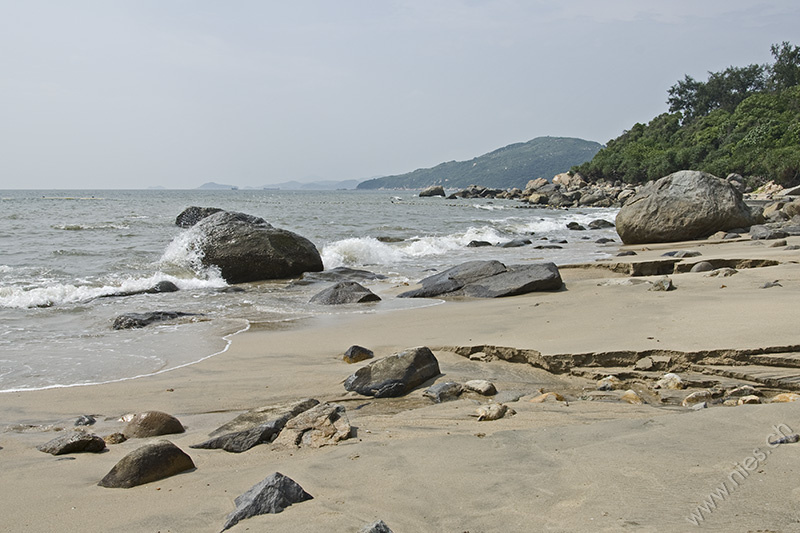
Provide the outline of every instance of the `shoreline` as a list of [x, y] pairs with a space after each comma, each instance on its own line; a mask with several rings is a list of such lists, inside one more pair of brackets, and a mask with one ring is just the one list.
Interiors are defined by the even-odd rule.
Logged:
[[[9, 531], [122, 529], [132, 531], [219, 531], [235, 497], [276, 470], [294, 479], [315, 498], [280, 512], [239, 522], [231, 531], [257, 528], [303, 531], [352, 531], [381, 518], [395, 531], [486, 531], [501, 530], [602, 531], [686, 531], [695, 526], [686, 522], [705, 498], [757, 449], [771, 452], [733, 493], [703, 517], [705, 530], [791, 529], [799, 518], [791, 510], [799, 493], [794, 474], [800, 467], [800, 444], [770, 449], [764, 440], [779, 423], [800, 432], [800, 403], [716, 406], [697, 412], [672, 404], [630, 405], [619, 401], [585, 400], [576, 395], [595, 383], [592, 378], [567, 372], [553, 373], [531, 365], [499, 360], [472, 360], [455, 352], [460, 348], [505, 347], [553, 356], [628, 351], [636, 353], [758, 349], [799, 345], [794, 310], [800, 285], [800, 253], [743, 240], [714, 243], [707, 241], [619, 247], [638, 251], [635, 257], [560, 268], [567, 290], [491, 300], [448, 300], [444, 304], [390, 312], [317, 316], [285, 328], [252, 328], [232, 338], [227, 351], [194, 364], [147, 377], [91, 386], [3, 393], [0, 448], [5, 480], [0, 485], [0, 510]], [[187, 428], [186, 433], [166, 437], [192, 456], [197, 470], [130, 489], [118, 490], [96, 487], [97, 481], [125, 454], [154, 439], [131, 439], [102, 454], [76, 454], [63, 461], [34, 449], [83, 414], [100, 415], [91, 431], [102, 435], [120, 428], [119, 416], [152, 409], [174, 414]], [[414, 346], [429, 345], [439, 360], [442, 372], [435, 382], [484, 378], [494, 381], [501, 392], [523, 392], [521, 400], [508, 403], [518, 414], [488, 423], [474, 419], [475, 397], [435, 405], [422, 397], [422, 386], [400, 399], [379, 400], [347, 394], [340, 383], [361, 364], [346, 365], [340, 355], [353, 344], [369, 347], [377, 358]], [[305, 397], [342, 403], [357, 435], [322, 449], [276, 449], [267, 443], [241, 454], [187, 448], [245, 410]], [[704, 273], [670, 274], [678, 290], [660, 293], [646, 290], [655, 276], [632, 277], [609, 269], [608, 262], [661, 261], [664, 250], [698, 249], [703, 256], [682, 260], [775, 258], [781, 265], [743, 269], [729, 278], [706, 277]], [[564, 392], [570, 402], [530, 403], [539, 389]], [[778, 279], [781, 287], [759, 288]], [[800, 244], [800, 237], [789, 237], [788, 244]]]

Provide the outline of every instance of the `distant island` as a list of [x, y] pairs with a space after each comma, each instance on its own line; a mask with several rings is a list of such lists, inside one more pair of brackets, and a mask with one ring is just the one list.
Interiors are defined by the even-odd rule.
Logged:
[[239, 188], [233, 185], [221, 184], [213, 182], [208, 182], [200, 186], [196, 189], [207, 190], [236, 190]]
[[530, 180], [538, 178], [552, 179], [554, 175], [567, 171], [572, 167], [591, 160], [602, 147], [599, 143], [575, 138], [557, 137], [539, 137], [527, 142], [511, 144], [467, 161], [454, 161], [443, 163], [432, 168], [419, 169], [412, 172], [367, 180], [358, 184], [357, 189], [419, 189], [433, 185], [441, 185], [448, 188], [464, 188], [474, 184], [489, 187], [508, 189], [514, 187], [523, 189]]

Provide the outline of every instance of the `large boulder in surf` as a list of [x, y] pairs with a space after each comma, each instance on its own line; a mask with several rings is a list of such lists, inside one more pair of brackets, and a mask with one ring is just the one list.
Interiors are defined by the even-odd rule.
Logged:
[[345, 380], [344, 385], [345, 389], [366, 396], [372, 396], [377, 398], [402, 396], [424, 382], [440, 374], [438, 361], [428, 347], [417, 347], [374, 361], [359, 369]]
[[186, 209], [177, 216], [175, 223], [177, 226], [186, 228], [191, 227], [204, 218], [218, 212], [223, 211], [222, 209], [213, 207], [201, 207], [193, 206]]
[[444, 188], [440, 185], [434, 185], [424, 189], [419, 193], [419, 197], [432, 197], [436, 196], [445, 197], [446, 195]]
[[204, 266], [218, 268], [223, 278], [230, 283], [241, 283], [272, 279], [278, 279], [294, 277], [306, 272], [317, 272], [323, 270], [323, 262], [317, 249], [311, 241], [290, 231], [274, 227], [261, 218], [242, 213], [222, 211], [205, 217], [191, 228], [190, 243], [198, 252]]
[[759, 210], [753, 210], [744, 203], [741, 193], [730, 183], [707, 173], [696, 171], [679, 171], [645, 186], [621, 208], [616, 218], [616, 230], [625, 244], [672, 242], [704, 238], [719, 231], [747, 227], [761, 222], [763, 218]]

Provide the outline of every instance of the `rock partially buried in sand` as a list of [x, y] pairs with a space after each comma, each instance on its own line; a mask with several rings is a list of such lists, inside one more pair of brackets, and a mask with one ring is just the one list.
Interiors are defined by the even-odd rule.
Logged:
[[[282, 408], [270, 409], [265, 413], [266, 421], [258, 413], [250, 412], [236, 418], [241, 421], [248, 420], [257, 421], [255, 425], [239, 431], [228, 432], [198, 444], [191, 445], [190, 448], [211, 449], [221, 449], [233, 453], [242, 453], [259, 444], [271, 442], [279, 435], [289, 420], [318, 405], [319, 401], [315, 399], [305, 399]], [[235, 425], [236, 419], [228, 424]]]
[[654, 388], [661, 389], [679, 390], [685, 388], [685, 384], [678, 374], [672, 373], [667, 373], [660, 379], [655, 383]]
[[645, 403], [638, 393], [630, 388], [619, 398], [623, 401], [635, 405], [641, 405]]
[[597, 381], [596, 386], [597, 390], [604, 391], [614, 390], [622, 387], [622, 382], [617, 376], [609, 375]]
[[302, 487], [293, 480], [276, 471], [235, 499], [236, 509], [228, 515], [222, 531], [229, 529], [242, 520], [258, 515], [279, 513], [293, 504], [313, 499]]
[[423, 396], [432, 399], [435, 403], [440, 403], [457, 399], [463, 391], [463, 387], [461, 384], [453, 382], [445, 382], [441, 383], [437, 383], [424, 391]]
[[477, 416], [478, 421], [491, 421], [500, 419], [506, 416], [510, 416], [516, 414], [515, 411], [504, 404], [488, 404], [490, 405], [485, 405], [478, 408], [473, 416]]
[[170, 441], [163, 440], [136, 449], [121, 459], [97, 485], [109, 488], [128, 488], [148, 483], [169, 477], [196, 467], [188, 455]]
[[368, 349], [357, 345], [353, 345], [345, 352], [343, 356], [343, 360], [349, 364], [357, 363], [374, 357], [374, 352]]
[[792, 402], [800, 400], [800, 394], [794, 393], [780, 393], [770, 399], [770, 403], [781, 403]]
[[671, 278], [665, 276], [652, 282], [652, 286], [647, 290], [654, 291], [671, 291], [676, 289], [672, 282]]
[[371, 524], [365, 526], [359, 530], [359, 533], [393, 533], [391, 529], [381, 520], [379, 520]]
[[761, 400], [758, 396], [754, 395], [749, 395], [738, 398], [737, 405], [756, 404], [760, 404]]
[[54, 455], [59, 455], [75, 453], [99, 453], [106, 449], [106, 442], [99, 436], [81, 431], [73, 431], [64, 435], [55, 438], [41, 445], [37, 446], [37, 450]]
[[345, 380], [344, 385], [346, 390], [353, 391], [366, 396], [372, 396], [377, 398], [402, 396], [415, 387], [440, 374], [438, 361], [428, 347], [417, 347], [374, 361], [359, 369]]
[[274, 442], [278, 445], [317, 448], [335, 444], [350, 437], [352, 429], [344, 406], [338, 404], [325, 402], [307, 410], [288, 420], [280, 434]]
[[470, 380], [463, 384], [463, 390], [474, 392], [486, 396], [492, 396], [496, 394], [497, 390], [494, 384], [486, 380]]
[[146, 411], [146, 412], [135, 414], [126, 425], [122, 432], [127, 438], [143, 438], [171, 434], [183, 433], [185, 430], [178, 419], [166, 413], [158, 411]]
[[539, 395], [535, 397], [530, 400], [531, 403], [544, 403], [550, 401], [568, 402], [563, 395], [553, 392], [547, 392]]
[[710, 391], [706, 390], [702, 390], [689, 394], [682, 402], [683, 407], [690, 407], [697, 403], [704, 402], [710, 402], [712, 399], [712, 395]]

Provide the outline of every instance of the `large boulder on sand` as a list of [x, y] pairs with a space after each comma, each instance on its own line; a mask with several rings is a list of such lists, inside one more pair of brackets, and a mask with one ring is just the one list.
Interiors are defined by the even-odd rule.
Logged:
[[193, 461], [185, 452], [169, 441], [163, 440], [136, 449], [121, 459], [97, 485], [109, 488], [128, 488], [155, 481], [195, 468]]
[[366, 396], [373, 396], [377, 398], [402, 396], [415, 387], [440, 374], [438, 361], [428, 347], [417, 347], [374, 361], [358, 370], [344, 381], [345, 390], [353, 391]]
[[660, 179], [644, 187], [621, 208], [616, 218], [616, 230], [625, 244], [684, 241], [704, 238], [719, 231], [751, 226], [760, 222], [762, 218], [760, 212], [754, 212], [744, 203], [741, 193], [728, 182], [707, 173], [696, 171], [680, 171]]
[[410, 297], [421, 298], [445, 295], [461, 295], [478, 298], [494, 298], [525, 294], [530, 292], [558, 290], [562, 288], [563, 282], [557, 266], [552, 262], [523, 265], [513, 265], [507, 266], [497, 261], [471, 261], [449, 269], [420, 281], [421, 288], [399, 294], [398, 297]]
[[230, 283], [238, 283], [294, 277], [306, 272], [317, 272], [323, 270], [323, 265], [319, 252], [311, 241], [290, 231], [273, 227], [263, 219], [241, 213], [221, 211], [204, 218], [188, 230], [190, 246], [199, 252], [202, 264], [207, 267], [217, 267], [224, 279]]

